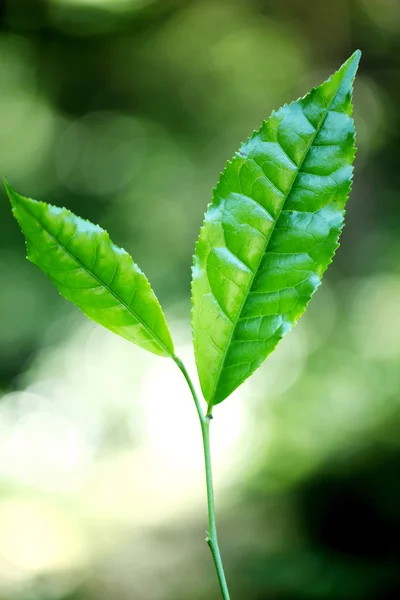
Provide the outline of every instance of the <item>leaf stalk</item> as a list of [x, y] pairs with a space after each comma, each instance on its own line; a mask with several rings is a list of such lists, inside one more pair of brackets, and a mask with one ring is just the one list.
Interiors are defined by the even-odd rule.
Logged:
[[210, 407], [205, 415], [204, 414], [198, 397], [192, 381], [182, 361], [175, 355], [173, 359], [182, 373], [188, 385], [194, 400], [200, 423], [201, 428], [203, 445], [205, 466], [208, 514], [208, 529], [206, 541], [210, 549], [219, 582], [223, 600], [230, 600], [230, 597], [225, 575], [220, 551], [218, 541], [215, 514], [215, 508], [213, 484], [211, 455], [210, 440], [210, 423], [213, 418]]

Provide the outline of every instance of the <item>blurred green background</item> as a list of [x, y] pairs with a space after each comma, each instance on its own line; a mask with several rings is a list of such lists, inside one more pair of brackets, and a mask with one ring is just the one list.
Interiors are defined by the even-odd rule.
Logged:
[[[320, 83], [358, 47], [364, 51], [354, 97], [358, 148], [355, 179], [340, 250], [306, 316], [255, 376], [214, 412], [213, 445], [220, 540], [234, 600], [394, 600], [400, 598], [400, 191], [399, 181], [400, 3], [396, 0], [332, 0], [316, 2], [242, 0], [3, 0], [0, 10], [0, 170], [21, 193], [63, 205], [109, 229], [114, 241], [128, 250], [148, 276], [167, 313], [180, 354], [195, 374], [190, 331], [190, 267], [194, 244], [211, 191], [226, 160], [271, 111]], [[24, 257], [24, 243], [3, 191], [0, 200], [0, 600], [218, 600], [219, 591], [205, 539], [206, 518], [200, 433], [192, 400], [173, 362], [152, 356], [85, 320]]]

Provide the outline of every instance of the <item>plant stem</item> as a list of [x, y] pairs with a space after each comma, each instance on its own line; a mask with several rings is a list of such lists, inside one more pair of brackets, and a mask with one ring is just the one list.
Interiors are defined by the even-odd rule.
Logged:
[[218, 543], [215, 514], [213, 484], [211, 461], [210, 440], [210, 424], [212, 417], [211, 412], [203, 413], [200, 402], [190, 377], [183, 363], [178, 357], [174, 356], [173, 359], [183, 374], [193, 397], [200, 422], [204, 453], [206, 481], [209, 529], [206, 541], [211, 551], [221, 590], [223, 600], [230, 600], [229, 593]]

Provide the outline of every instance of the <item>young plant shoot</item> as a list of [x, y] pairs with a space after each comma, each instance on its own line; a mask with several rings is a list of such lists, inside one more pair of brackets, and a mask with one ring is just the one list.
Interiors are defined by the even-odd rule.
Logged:
[[174, 361], [187, 381], [200, 421], [204, 450], [209, 523], [207, 541], [212, 554], [223, 598], [229, 600], [229, 594], [218, 543], [214, 509], [209, 430], [214, 406], [222, 402], [256, 370], [303, 314], [337, 248], [351, 185], [355, 152], [355, 134], [352, 116], [352, 87], [361, 53], [357, 50], [333, 76], [302, 98], [273, 112], [268, 120], [246, 141], [225, 168], [213, 193], [196, 246], [192, 270], [192, 326], [196, 363], [202, 392], [206, 405], [205, 411], [185, 366], [175, 353], [172, 338], [162, 309], [146, 277], [127, 252], [112, 243], [106, 231], [65, 209], [24, 197], [5, 184], [14, 214], [26, 238], [28, 259], [39, 267], [52, 281], [64, 297], [78, 306], [85, 315], [117, 334], [151, 352]]

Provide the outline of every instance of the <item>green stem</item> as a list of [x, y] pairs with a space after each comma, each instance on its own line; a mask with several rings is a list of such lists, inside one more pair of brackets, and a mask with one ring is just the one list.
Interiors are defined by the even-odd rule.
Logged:
[[229, 593], [218, 543], [215, 515], [213, 483], [211, 462], [210, 439], [210, 423], [213, 416], [209, 410], [205, 416], [203, 413], [200, 402], [190, 377], [183, 363], [178, 357], [174, 356], [173, 359], [183, 374], [189, 387], [194, 400], [197, 412], [199, 417], [202, 435], [204, 453], [207, 495], [208, 515], [209, 529], [206, 541], [211, 551], [221, 590], [223, 600], [230, 600]]

